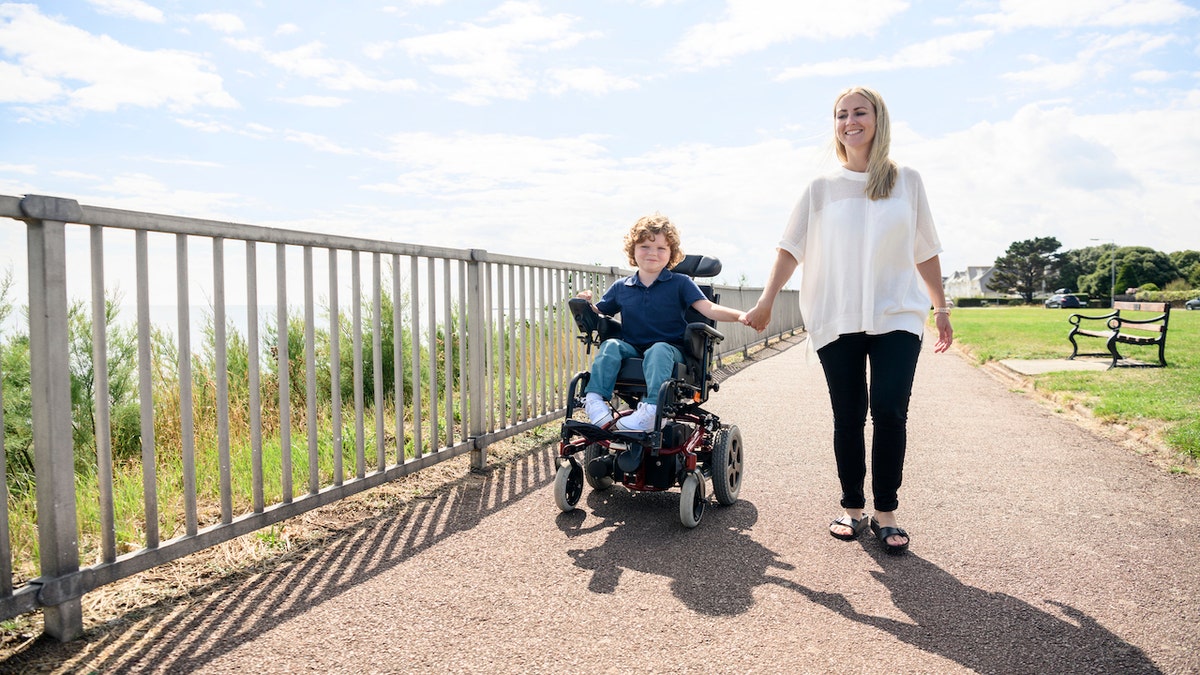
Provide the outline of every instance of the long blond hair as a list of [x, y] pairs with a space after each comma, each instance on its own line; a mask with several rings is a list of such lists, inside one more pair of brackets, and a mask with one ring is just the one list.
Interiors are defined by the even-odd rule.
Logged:
[[[835, 98], [834, 107], [835, 118], [838, 103], [845, 97], [854, 94], [861, 94], [872, 104], [876, 117], [875, 134], [868, 160], [866, 194], [872, 200], [885, 199], [889, 197], [897, 179], [898, 169], [896, 163], [889, 158], [890, 144], [890, 118], [885, 104], [880, 94], [870, 88], [858, 86], [846, 89]], [[838, 158], [843, 163], [849, 161], [845, 146], [835, 134], [835, 147]]]

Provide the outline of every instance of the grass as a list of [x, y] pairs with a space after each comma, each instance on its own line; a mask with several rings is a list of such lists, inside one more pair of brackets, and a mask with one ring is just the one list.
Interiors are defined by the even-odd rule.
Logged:
[[[115, 535], [119, 555], [143, 547], [145, 535], [142, 470], [140, 460], [117, 462], [113, 470], [113, 494]], [[158, 439], [162, 454], [156, 468], [160, 541], [184, 534], [185, 520], [182, 470], [176, 453], [172, 454], [170, 444]], [[36, 493], [10, 496], [9, 509], [15, 583], [36, 576], [39, 551], [36, 524]], [[220, 513], [219, 461], [215, 440], [198, 433], [195, 453], [199, 528], [219, 523]], [[98, 479], [94, 473], [78, 473], [75, 478], [82, 565], [100, 562], [101, 523]], [[234, 437], [230, 447], [232, 515], [237, 517], [254, 509], [250, 441]], [[282, 452], [279, 437], [264, 434], [262, 449], [262, 466], [264, 501], [266, 505], [278, 504], [282, 495]], [[291, 444], [293, 497], [305, 495], [309, 488], [309, 460], [304, 420], [293, 426]], [[318, 428], [318, 469], [320, 488], [332, 484], [334, 471], [332, 431], [326, 424]], [[356, 441], [353, 426], [343, 429], [342, 458], [344, 480], [351, 480], [356, 474]], [[373, 410], [365, 413], [365, 469], [369, 473], [375, 470], [377, 462]], [[389, 465], [397, 462], [394, 439], [389, 435], [385, 442]], [[406, 435], [405, 456], [410, 459], [414, 454], [410, 437]], [[354, 409], [347, 406], [342, 416], [353, 424]], [[389, 431], [394, 423], [390, 408], [385, 415]], [[439, 424], [439, 435], [445, 439], [445, 427]], [[406, 431], [412, 432], [410, 420]]]
[[[1163, 426], [1162, 441], [1172, 449], [1195, 459], [1200, 459], [1200, 312], [1189, 312], [1179, 309], [1171, 313], [1166, 343], [1167, 368], [1117, 368], [1105, 371], [1074, 371], [1054, 372], [1033, 376], [1034, 388], [1072, 399], [1090, 409], [1097, 418], [1108, 422], [1125, 424], [1154, 423]], [[1074, 310], [1049, 310], [1038, 307], [1004, 307], [1000, 308], [965, 308], [956, 310], [954, 316], [955, 339], [980, 363], [1005, 359], [1065, 359], [1072, 352], [1067, 337], [1070, 327], [1067, 318]], [[1157, 361], [1157, 348], [1122, 345], [1122, 356], [1148, 362]], [[1099, 314], [1104, 311], [1085, 310], [1079, 313]], [[1099, 340], [1091, 339], [1098, 349], [1104, 349]]]

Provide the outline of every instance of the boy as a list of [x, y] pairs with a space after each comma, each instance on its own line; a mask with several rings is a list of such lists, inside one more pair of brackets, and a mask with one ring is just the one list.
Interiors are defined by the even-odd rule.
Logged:
[[[684, 259], [678, 230], [667, 217], [657, 214], [640, 218], [625, 236], [624, 247], [629, 263], [637, 268], [636, 274], [616, 281], [592, 309], [604, 315], [622, 314], [622, 339], [608, 339], [601, 345], [591, 369], [591, 375], [585, 391], [585, 409], [592, 424], [606, 425], [613, 417], [609, 402], [622, 361], [626, 358], [642, 356], [647, 393], [633, 414], [620, 418], [616, 424], [619, 430], [646, 431], [653, 427], [657, 411], [658, 388], [673, 374], [674, 364], [684, 362], [682, 351], [686, 325], [685, 310], [690, 306], [713, 321], [742, 322], [745, 316], [743, 312], [711, 302], [689, 276], [671, 273], [670, 269]], [[584, 290], [577, 296], [591, 301], [592, 291]]]

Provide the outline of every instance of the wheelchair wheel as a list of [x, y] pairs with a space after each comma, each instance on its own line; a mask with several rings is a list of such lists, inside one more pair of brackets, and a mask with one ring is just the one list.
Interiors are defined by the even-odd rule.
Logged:
[[715, 433], [710, 463], [714, 495], [718, 503], [727, 506], [736, 502], [738, 498], [744, 470], [744, 461], [742, 437], [736, 425], [719, 428]]
[[581, 497], [584, 483], [583, 468], [575, 461], [568, 461], [560, 466], [556, 474], [554, 485], [554, 493], [555, 501], [562, 512], [569, 512], [574, 510]]
[[687, 475], [682, 485], [680, 500], [679, 512], [681, 523], [688, 528], [693, 528], [697, 526], [703, 515], [706, 501], [705, 496], [705, 482], [697, 471]]
[[608, 489], [614, 484], [614, 480], [612, 476], [606, 476], [599, 478], [593, 476], [589, 468], [593, 459], [606, 456], [610, 453], [607, 448], [599, 444], [594, 443], [586, 446], [583, 453], [584, 476], [587, 484], [595, 491], [603, 491]]

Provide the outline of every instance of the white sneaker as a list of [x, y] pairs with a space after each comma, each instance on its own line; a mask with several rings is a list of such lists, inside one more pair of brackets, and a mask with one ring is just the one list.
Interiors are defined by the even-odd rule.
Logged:
[[639, 403], [637, 408], [632, 414], [619, 418], [616, 425], [618, 429], [630, 431], [647, 431], [653, 429], [658, 406], [651, 404]]
[[606, 424], [613, 419], [612, 410], [607, 401], [594, 392], [589, 392], [585, 397], [584, 407], [590, 421], [594, 425], [601, 426]]

